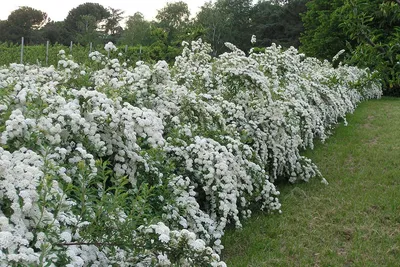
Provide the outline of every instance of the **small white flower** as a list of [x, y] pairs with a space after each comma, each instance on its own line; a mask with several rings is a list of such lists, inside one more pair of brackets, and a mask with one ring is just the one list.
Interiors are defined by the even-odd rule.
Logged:
[[205, 249], [205, 242], [201, 239], [197, 239], [193, 241], [190, 244], [190, 245], [193, 249], [197, 251], [201, 251]]
[[254, 44], [256, 43], [256, 36], [254, 35], [252, 35], [251, 39], [251, 43]]
[[170, 241], [170, 237], [169, 236], [165, 234], [161, 234], [160, 236], [159, 234], [159, 240], [164, 243], [168, 243]]
[[71, 242], [72, 238], [71, 233], [66, 231], [62, 232], [60, 236], [61, 240], [64, 240], [62, 241], [69, 243], [67, 242]]
[[3, 249], [8, 249], [13, 243], [14, 238], [12, 233], [11, 233], [7, 231], [1, 231], [0, 234], [0, 248]]
[[171, 264], [170, 260], [169, 260], [167, 255], [163, 254], [161, 254], [157, 256], [158, 262], [159, 265], [162, 266], [170, 266]]
[[112, 51], [116, 51], [117, 49], [117, 47], [111, 42], [109, 42], [105, 45], [104, 49], [108, 52]]

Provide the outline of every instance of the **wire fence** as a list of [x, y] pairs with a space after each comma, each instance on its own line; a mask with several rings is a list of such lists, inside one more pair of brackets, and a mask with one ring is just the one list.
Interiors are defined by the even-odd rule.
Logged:
[[105, 50], [103, 46], [97, 45], [97, 46], [90, 42], [88, 46], [83, 46], [79, 44], [75, 44], [71, 41], [68, 47], [60, 44], [51, 45], [48, 40], [45, 44], [29, 46], [25, 45], [25, 40], [23, 36], [21, 39], [21, 43], [17, 45], [9, 44], [0, 44], [0, 65], [7, 65], [12, 63], [29, 64], [38, 64], [48, 66], [53, 65], [57, 65], [59, 59], [58, 54], [60, 50], [64, 50], [67, 54], [72, 56], [74, 60], [80, 63], [83, 63], [89, 60], [89, 55], [91, 52], [98, 51], [108, 56], [107, 57], [121, 55], [122, 59], [133, 61], [145, 60], [152, 61], [154, 60], [154, 54], [148, 47], [136, 46], [119, 46], [117, 52], [111, 55]]

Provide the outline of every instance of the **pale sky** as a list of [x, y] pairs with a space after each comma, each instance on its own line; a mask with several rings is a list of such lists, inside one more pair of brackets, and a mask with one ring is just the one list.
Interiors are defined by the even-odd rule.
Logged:
[[[106, 7], [110, 7], [125, 11], [124, 16], [128, 16], [132, 15], [136, 12], [142, 12], [147, 20], [152, 20], [156, 15], [158, 10], [163, 8], [167, 2], [177, 2], [177, 0], [85, 0], [18, 0], [3, 0], [0, 4], [0, 20], [6, 20], [8, 16], [13, 10], [17, 9], [21, 6], [27, 6], [46, 12], [53, 21], [59, 21], [64, 20], [70, 10], [81, 4], [88, 2], [98, 3]], [[204, 3], [209, 1], [207, 0], [182, 0], [187, 3], [191, 12], [192, 16], [196, 14]]]

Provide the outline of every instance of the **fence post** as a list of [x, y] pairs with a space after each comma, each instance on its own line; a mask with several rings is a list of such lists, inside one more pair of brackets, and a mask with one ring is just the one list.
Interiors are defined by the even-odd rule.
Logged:
[[70, 45], [70, 53], [72, 56], [73, 43], [71, 40]]
[[142, 46], [140, 46], [139, 56], [139, 60], [141, 60], [142, 48]]
[[24, 50], [24, 37], [22, 37], [21, 40], [21, 49], [20, 60], [20, 64], [23, 64]]
[[48, 66], [49, 51], [49, 41], [47, 41], [46, 44], [46, 66]]
[[128, 46], [127, 44], [125, 47], [125, 54], [127, 54]]
[[93, 45], [91, 41], [90, 43], [90, 46], [89, 55], [92, 51]]

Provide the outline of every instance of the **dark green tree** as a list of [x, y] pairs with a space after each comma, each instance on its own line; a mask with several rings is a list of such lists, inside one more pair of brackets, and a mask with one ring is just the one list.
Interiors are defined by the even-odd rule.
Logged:
[[310, 0], [288, 0], [286, 4], [283, 7], [283, 15], [282, 20], [285, 21], [285, 31], [281, 42], [279, 43], [286, 47], [293, 46], [297, 48], [300, 46], [300, 37], [302, 32], [304, 32], [304, 28], [301, 16], [307, 9], [306, 5]]
[[222, 40], [225, 42], [229, 42], [234, 44], [242, 50], [247, 51], [252, 47], [250, 41], [253, 34], [251, 31], [251, 16], [252, 0], [218, 0], [215, 4], [216, 8], [223, 19], [223, 30]]
[[342, 16], [342, 22], [340, 25], [343, 30], [353, 42], [355, 45], [347, 47], [352, 51], [351, 59], [347, 62], [363, 67], [369, 67], [379, 72], [384, 84], [385, 94], [400, 96], [400, 1], [390, 0], [345, 0], [343, 6], [339, 9]]
[[40, 36], [37, 31], [42, 27], [48, 22], [48, 18], [47, 14], [39, 10], [34, 9], [30, 7], [24, 6], [18, 9], [13, 11], [8, 17], [7, 21], [3, 23], [4, 30], [8, 40], [15, 43], [20, 42], [22, 36], [27, 44], [34, 44], [40, 42]]
[[167, 34], [167, 39], [169, 44], [176, 44], [182, 41], [180, 37], [185, 33], [188, 27], [190, 22], [189, 18], [190, 16], [190, 12], [187, 4], [182, 1], [178, 1], [180, 2], [168, 3], [165, 7], [158, 11], [156, 18], [157, 21], [156, 24], [157, 27], [163, 29]]
[[55, 21], [50, 21], [40, 30], [41, 34], [43, 40], [48, 41], [53, 44], [58, 43], [63, 44], [67, 44], [70, 42], [68, 33], [66, 29], [65, 28], [64, 23], [63, 21], [53, 22]]
[[8, 42], [9, 40], [9, 35], [8, 24], [7, 20], [0, 20], [0, 42]]
[[68, 31], [71, 41], [78, 42], [85, 44], [89, 42], [101, 42], [101, 37], [100, 24], [103, 23], [105, 24], [107, 19], [111, 16], [111, 13], [105, 8], [101, 5], [97, 3], [84, 3], [73, 9], [69, 11], [68, 15], [64, 21], [66, 30]]
[[330, 59], [342, 49], [346, 48], [346, 42], [350, 41], [347, 35], [341, 27], [342, 17], [339, 8], [343, 6], [345, 0], [314, 0], [307, 3], [307, 11], [302, 18], [305, 30], [300, 39], [301, 43], [301, 51], [307, 55], [316, 57], [322, 59]]
[[203, 40], [211, 44], [213, 50], [214, 56], [218, 55], [220, 52], [225, 50], [224, 43], [225, 42], [223, 39], [227, 30], [227, 25], [225, 20], [220, 10], [216, 8], [215, 4], [211, 2], [206, 2], [201, 8], [195, 19], [195, 25], [204, 30], [202, 36]]
[[111, 14], [109, 18], [108, 18], [104, 27], [105, 31], [108, 35], [110, 40], [114, 42], [116, 42], [121, 36], [123, 30], [120, 24], [124, 17], [123, 18], [124, 11], [120, 10], [121, 9], [116, 9], [109, 7], [109, 10]]
[[251, 31], [251, 14], [252, 0], [218, 0], [216, 3], [208, 2], [203, 5], [196, 18], [194, 23], [204, 31], [202, 38], [211, 44], [215, 55], [217, 55], [227, 51], [225, 46], [225, 42], [229, 42], [234, 44], [244, 51], [249, 50], [251, 45], [250, 41], [253, 34]]
[[378, 72], [383, 82], [385, 94], [396, 95], [400, 95], [400, 55], [400, 1], [396, 0], [336, 0], [332, 1], [322, 0], [315, 0], [308, 3], [308, 11], [303, 17], [305, 24], [306, 31], [301, 39], [302, 45], [302, 50], [308, 55], [316, 56], [320, 58], [332, 58], [340, 49], [347, 49], [346, 63], [356, 65], [360, 67], [367, 67]]
[[152, 43], [151, 32], [151, 23], [145, 19], [142, 13], [136, 12], [133, 16], [129, 16], [127, 21], [125, 30], [123, 31], [120, 43], [130, 45], [149, 45]]

